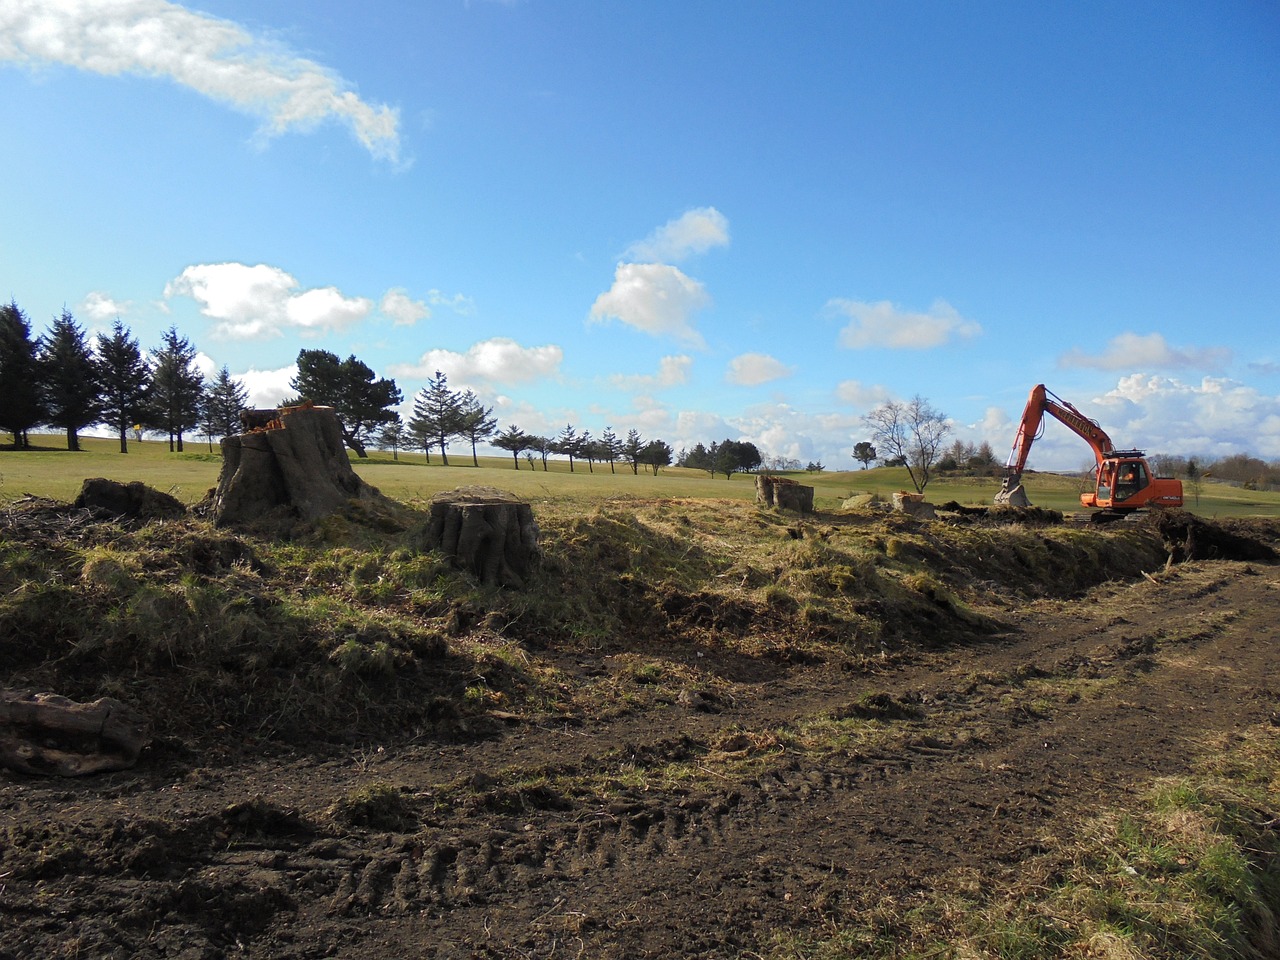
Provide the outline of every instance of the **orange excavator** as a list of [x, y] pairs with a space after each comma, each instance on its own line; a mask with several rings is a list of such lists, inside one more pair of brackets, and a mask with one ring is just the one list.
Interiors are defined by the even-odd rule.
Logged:
[[1001, 490], [994, 499], [997, 505], [1029, 506], [1030, 502], [1020, 481], [1033, 443], [1042, 434], [1043, 416], [1047, 413], [1065, 425], [1089, 444], [1096, 458], [1095, 489], [1080, 496], [1082, 506], [1100, 509], [1106, 518], [1118, 518], [1141, 509], [1156, 507], [1181, 507], [1183, 503], [1182, 483], [1178, 479], [1155, 477], [1141, 450], [1116, 450], [1110, 438], [1097, 422], [1086, 417], [1074, 406], [1058, 397], [1040, 384], [1032, 389], [1017, 432]]

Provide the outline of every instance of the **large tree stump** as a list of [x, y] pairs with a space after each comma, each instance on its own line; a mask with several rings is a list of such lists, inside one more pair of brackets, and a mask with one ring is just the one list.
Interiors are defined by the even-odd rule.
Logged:
[[483, 583], [520, 588], [526, 582], [538, 557], [538, 529], [529, 505], [508, 492], [486, 486], [468, 486], [436, 494], [431, 501], [425, 542], [429, 549], [437, 549], [451, 558], [456, 566], [473, 574]]
[[245, 523], [286, 510], [301, 520], [315, 520], [339, 512], [353, 499], [372, 499], [381, 496], [376, 489], [367, 484], [352, 470], [334, 408], [306, 406], [280, 409], [279, 416], [266, 427], [222, 440], [223, 463], [210, 512], [217, 526]]
[[106, 698], [83, 704], [56, 694], [0, 690], [0, 765], [26, 773], [66, 776], [77, 776], [132, 767], [149, 741], [148, 724], [140, 714], [118, 700]]
[[756, 501], [764, 506], [792, 510], [802, 513], [813, 512], [814, 487], [801, 484], [793, 479], [764, 474], [756, 476]]

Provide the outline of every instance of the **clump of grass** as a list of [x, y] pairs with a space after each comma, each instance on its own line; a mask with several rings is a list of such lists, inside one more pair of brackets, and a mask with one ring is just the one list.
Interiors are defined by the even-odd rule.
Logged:
[[384, 782], [375, 782], [356, 789], [334, 803], [328, 810], [329, 817], [337, 823], [346, 826], [392, 831], [402, 831], [411, 829], [417, 824], [417, 818], [409, 801], [400, 789]]

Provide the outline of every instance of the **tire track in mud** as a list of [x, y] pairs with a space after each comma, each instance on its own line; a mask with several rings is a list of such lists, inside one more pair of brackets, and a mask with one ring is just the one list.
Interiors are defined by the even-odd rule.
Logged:
[[[1197, 567], [1155, 582], [1097, 590], [1088, 601], [1035, 603], [1007, 617], [1011, 632], [964, 649], [930, 651], [851, 674], [807, 666], [754, 689], [745, 685], [720, 714], [667, 710], [618, 718], [577, 734], [529, 726], [466, 748], [404, 750], [358, 774], [331, 764], [256, 764], [227, 778], [247, 801], [210, 811], [166, 793], [149, 821], [102, 820], [73, 788], [61, 824], [101, 857], [49, 861], [61, 833], [14, 838], [44, 850], [45, 866], [1, 882], [0, 908], [33, 930], [76, 930], [84, 955], [193, 956], [242, 951], [262, 956], [319, 956], [378, 938], [420, 956], [573, 956], [667, 956], [677, 941], [687, 956], [735, 956], [769, 931], [833, 917], [888, 888], [904, 896], [959, 868], [996, 878], [1044, 850], [1044, 836], [1155, 773], [1180, 769], [1188, 740], [1201, 733], [1216, 696], [1254, 697], [1247, 707], [1257, 717], [1277, 709], [1273, 674], [1231, 676], [1231, 656], [1269, 665], [1267, 613], [1241, 601], [1242, 567]], [[328, 804], [352, 785], [389, 777], [399, 784], [410, 816], [403, 829], [347, 828], [332, 821]], [[876, 736], [814, 751], [762, 735], [841, 715], [874, 719]], [[1039, 705], [1028, 687], [1074, 681], [1086, 692]], [[270, 799], [272, 782], [310, 777], [312, 795]], [[602, 778], [594, 791], [565, 786], [590, 774]], [[683, 780], [658, 775], [673, 764], [693, 769]], [[1220, 671], [1219, 689], [1201, 682], [1209, 667]], [[51, 913], [46, 904], [61, 897], [75, 907]], [[141, 802], [165, 789], [141, 783]], [[1264, 581], [1274, 597], [1277, 572], [1267, 570]], [[17, 958], [34, 954], [0, 941]], [[522, 779], [550, 786], [516, 790]], [[610, 777], [625, 765], [632, 780]], [[455, 784], [446, 799], [437, 784]]]

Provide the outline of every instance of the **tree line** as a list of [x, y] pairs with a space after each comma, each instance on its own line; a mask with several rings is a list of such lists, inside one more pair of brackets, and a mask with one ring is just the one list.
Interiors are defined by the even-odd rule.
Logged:
[[[80, 450], [79, 432], [103, 424], [117, 433], [121, 453], [127, 453], [130, 434], [139, 438], [143, 431], [167, 434], [171, 451], [182, 452], [186, 436], [203, 434], [211, 441], [240, 432], [240, 414], [248, 405], [248, 391], [223, 367], [209, 380], [198, 369], [196, 348], [172, 326], [164, 333], [158, 346], [145, 353], [127, 326], [117, 317], [110, 332], [90, 337], [65, 308], [43, 335], [34, 336], [29, 318], [13, 301], [0, 307], [0, 430], [12, 434], [15, 449], [30, 449], [29, 432], [42, 426], [66, 432], [68, 450]], [[551, 454], [568, 458], [571, 472], [583, 462], [592, 473], [597, 464], [629, 466], [636, 475], [645, 466], [654, 474], [675, 461], [672, 446], [660, 439], [645, 439], [635, 428], [618, 437], [609, 426], [597, 437], [570, 424], [553, 437], [526, 432], [513, 423], [500, 431], [494, 411], [470, 390], [454, 391], [440, 371], [416, 394], [407, 423], [396, 409], [404, 397], [394, 380], [382, 377], [353, 355], [344, 360], [324, 349], [301, 350], [283, 407], [308, 402], [335, 408], [345, 444], [360, 458], [368, 457], [368, 446], [420, 448], [430, 463], [433, 452], [447, 465], [450, 444], [463, 441], [470, 446], [473, 463], [478, 465], [477, 445], [487, 442], [511, 453], [517, 470], [523, 457], [531, 470], [539, 460], [545, 471]], [[712, 449], [738, 443], [728, 440]]]
[[109, 333], [101, 333], [91, 340], [65, 308], [44, 335], [33, 337], [29, 319], [14, 301], [0, 307], [0, 429], [11, 434], [16, 449], [29, 449], [29, 432], [40, 425], [65, 431], [68, 449], [79, 450], [79, 431], [102, 424], [117, 432], [121, 453], [128, 453], [128, 434], [149, 430], [168, 435], [171, 450], [183, 451], [184, 435], [202, 430], [211, 438], [234, 432], [248, 391], [223, 368], [208, 383], [196, 364], [196, 349], [172, 327], [164, 333], [158, 347], [145, 356], [135, 338], [118, 318]]

